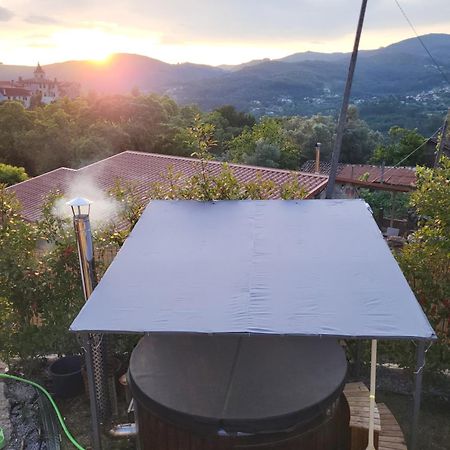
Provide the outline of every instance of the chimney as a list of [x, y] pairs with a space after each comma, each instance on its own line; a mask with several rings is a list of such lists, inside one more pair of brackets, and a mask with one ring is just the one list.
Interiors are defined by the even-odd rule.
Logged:
[[[108, 336], [97, 334], [89, 334], [88, 342], [86, 350], [87, 376], [91, 378], [92, 398], [91, 402], [95, 398], [96, 407], [98, 414], [98, 419], [101, 423], [105, 423], [109, 421], [112, 415], [117, 413], [117, 401], [115, 387], [115, 382], [111, 375], [112, 369], [110, 352], [108, 350]], [[77, 243], [82, 285], [85, 301], [90, 297], [97, 283], [95, 268], [94, 251], [90, 222], [90, 210], [91, 202], [83, 198], [74, 198], [66, 204], [71, 207], [73, 215], [73, 222]]]
[[320, 153], [321, 143], [319, 142], [317, 142], [315, 146], [315, 173], [320, 173]]

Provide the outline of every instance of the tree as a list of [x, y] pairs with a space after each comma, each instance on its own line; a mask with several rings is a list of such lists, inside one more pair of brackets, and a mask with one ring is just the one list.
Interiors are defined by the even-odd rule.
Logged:
[[340, 161], [340, 162], [344, 163], [359, 164], [367, 162], [371, 157], [375, 149], [381, 140], [381, 134], [377, 133], [370, 129], [366, 122], [360, 119], [357, 108], [353, 106], [348, 109], [347, 124], [344, 131]]
[[328, 160], [331, 154], [336, 124], [334, 118], [330, 116], [315, 115], [311, 117], [294, 116], [283, 118], [283, 126], [291, 140], [293, 141], [295, 146], [299, 149], [299, 153], [301, 157], [301, 162], [315, 158], [315, 149], [316, 143], [321, 142], [321, 159]]
[[[302, 163], [306, 160], [315, 158], [315, 146], [317, 142], [321, 142], [321, 160], [326, 161], [330, 160], [336, 132], [336, 120], [331, 116], [316, 115], [311, 117], [304, 117], [296, 116], [283, 119], [283, 126], [288, 132], [297, 147], [302, 158]], [[366, 122], [360, 119], [356, 108], [353, 106], [349, 108], [346, 128], [344, 132], [342, 149], [340, 161], [346, 163], [352, 163], [356, 164], [366, 162], [371, 156], [376, 146], [381, 139], [381, 135], [369, 128]]]
[[422, 167], [417, 169], [417, 189], [411, 196], [411, 203], [419, 217], [419, 228], [410, 238], [398, 258], [403, 271], [439, 337], [439, 342], [433, 345], [428, 353], [428, 361], [438, 368], [448, 368], [450, 364], [450, 199], [450, 159], [442, 156], [440, 168], [432, 169]]
[[4, 184], [8, 186], [24, 181], [29, 178], [23, 167], [18, 167], [6, 164], [0, 163], [0, 184]]
[[35, 271], [38, 265], [35, 250], [38, 234], [35, 226], [22, 220], [19, 213], [21, 207], [12, 193], [7, 190], [5, 185], [0, 184], [0, 319], [1, 323], [0, 332], [0, 351], [3, 359], [7, 361], [14, 356], [26, 357], [34, 352], [33, 340], [36, 338], [37, 328], [33, 320], [36, 316], [39, 306], [39, 299], [36, 295], [38, 281], [35, 275]]
[[225, 105], [221, 107], [216, 109], [215, 109], [228, 123], [230, 127], [238, 128], [242, 129], [245, 127], [252, 127], [257, 122], [254, 116], [250, 114], [238, 111], [237, 111], [235, 107], [231, 105]]
[[228, 149], [226, 159], [233, 162], [244, 163], [258, 162], [258, 165], [273, 167], [280, 167], [290, 169], [294, 169], [298, 168], [299, 158], [299, 149], [295, 145], [291, 138], [283, 127], [280, 120], [272, 118], [265, 118], [251, 128], [245, 128], [242, 133], [231, 140], [228, 145]]
[[375, 150], [371, 162], [378, 163], [384, 162], [389, 165], [393, 165], [400, 164], [404, 166], [413, 166], [424, 162], [424, 156], [425, 148], [423, 145], [425, 141], [424, 137], [418, 133], [417, 129], [411, 130], [395, 126], [389, 130], [388, 141], [386, 145], [378, 146]]
[[25, 154], [25, 147], [23, 142], [23, 138], [28, 131], [32, 129], [35, 116], [35, 112], [27, 111], [21, 103], [12, 101], [8, 101], [0, 104], [0, 161], [17, 166], [23, 166], [28, 169]]

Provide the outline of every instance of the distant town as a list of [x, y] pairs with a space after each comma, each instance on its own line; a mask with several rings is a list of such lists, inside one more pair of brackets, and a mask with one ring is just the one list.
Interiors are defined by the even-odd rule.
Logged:
[[45, 72], [38, 62], [33, 78], [24, 79], [20, 75], [17, 80], [0, 81], [0, 101], [9, 100], [13, 100], [21, 102], [26, 108], [30, 108], [35, 103], [49, 104], [62, 97], [76, 98], [80, 93], [80, 84], [66, 81], [59, 81], [55, 78], [52, 80], [47, 78]]

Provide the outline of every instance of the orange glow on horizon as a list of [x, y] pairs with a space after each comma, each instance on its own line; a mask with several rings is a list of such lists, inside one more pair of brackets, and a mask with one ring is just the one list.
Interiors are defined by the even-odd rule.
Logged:
[[[296, 52], [313, 51], [326, 53], [340, 51], [351, 52], [354, 36], [353, 31], [332, 39], [322, 39], [317, 41], [293, 40], [231, 40], [199, 40], [191, 39], [167, 40], [164, 33], [119, 25], [115, 23], [82, 23], [74, 28], [54, 26], [49, 26], [41, 32], [24, 39], [19, 29], [12, 31], [0, 30], [0, 48], [2, 48], [1, 63], [6, 64], [21, 64], [33, 66], [39, 61], [42, 65], [73, 60], [91, 61], [97, 65], [107, 64], [114, 53], [129, 53], [147, 56], [172, 64], [188, 62], [215, 66], [223, 64], [238, 64], [252, 60], [267, 58], [276, 59]], [[369, 28], [364, 29], [360, 49], [374, 49], [394, 43], [412, 36], [409, 27], [378, 30]], [[443, 24], [436, 24], [428, 27], [427, 32], [442, 32]]]

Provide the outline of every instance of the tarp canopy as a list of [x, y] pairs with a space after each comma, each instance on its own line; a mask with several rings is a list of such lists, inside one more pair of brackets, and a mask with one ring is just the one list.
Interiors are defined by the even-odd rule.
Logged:
[[228, 201], [208, 202], [186, 201], [154, 201], [150, 203], [111, 265], [71, 326], [72, 331], [87, 332], [241, 333], [322, 336], [350, 338], [435, 339], [435, 334], [383, 238], [365, 202], [358, 200], [304, 200], [298, 201], [269, 200], [265, 201]]

